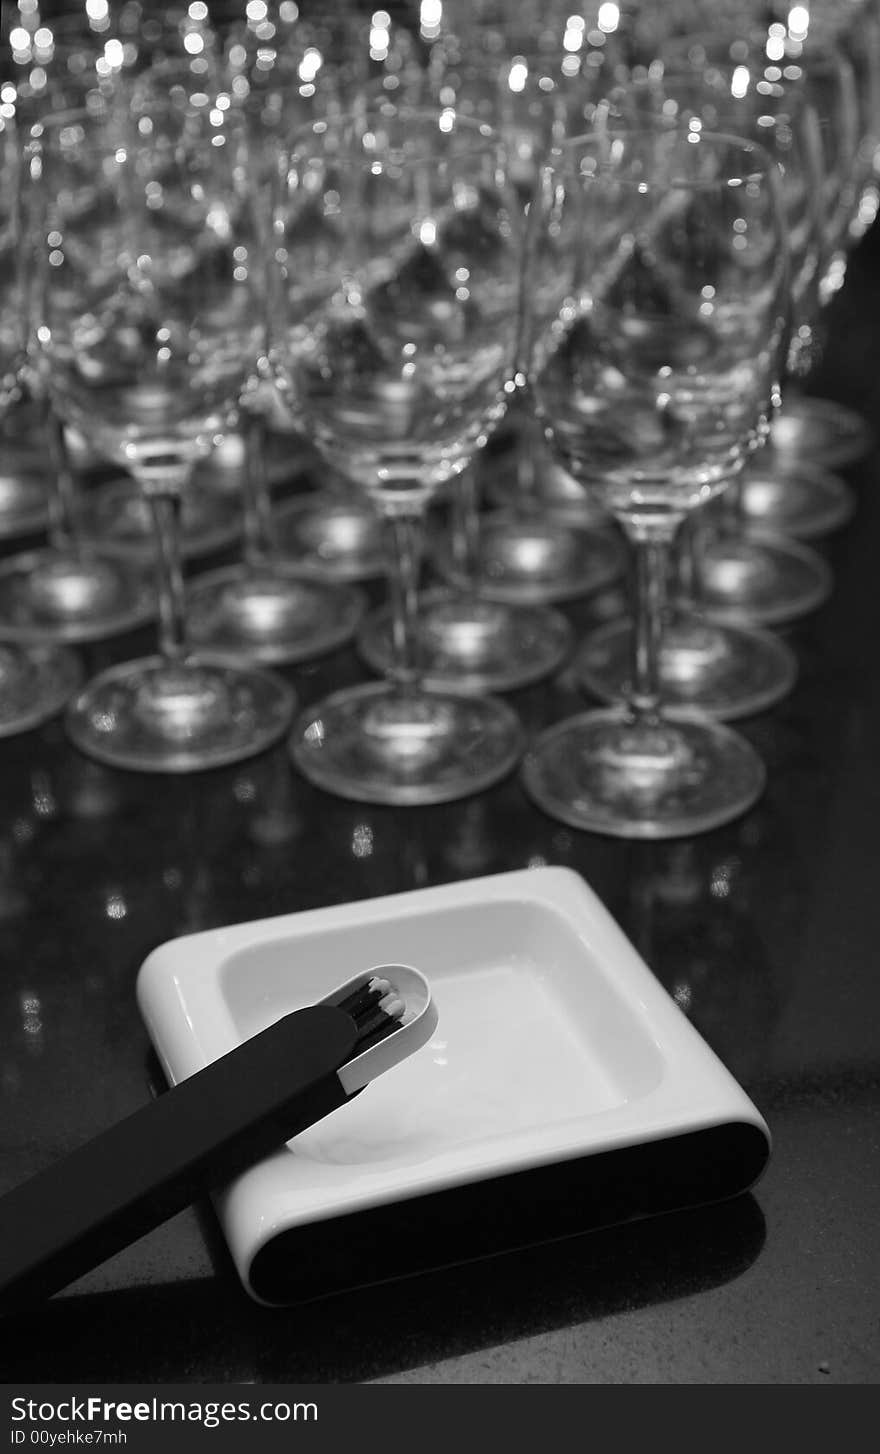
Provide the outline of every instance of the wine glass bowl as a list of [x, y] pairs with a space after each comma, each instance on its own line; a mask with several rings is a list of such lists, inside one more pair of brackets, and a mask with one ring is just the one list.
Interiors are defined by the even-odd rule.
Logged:
[[[123, 96], [130, 77], [161, 67], [179, 70], [183, 63], [194, 77], [211, 70], [216, 45], [208, 20], [182, 6], [168, 5], [159, 12], [145, 7], [135, 0], [117, 6], [65, 7], [57, 14], [46, 15], [21, 51], [17, 81], [19, 98], [32, 122], [40, 123], [45, 117], [111, 103]], [[94, 483], [78, 477], [68, 488], [68, 496], [53, 513], [54, 544], [66, 550], [71, 543], [79, 545], [80, 571], [72, 570], [70, 586], [54, 601], [58, 619], [47, 620], [44, 627], [74, 639], [96, 639], [132, 624], [117, 609], [114, 620], [107, 590], [115, 570], [117, 598], [126, 587], [113, 558], [122, 555], [135, 562], [149, 562], [153, 549], [153, 531], [140, 489], [128, 474]], [[185, 556], [200, 554], [234, 542], [239, 532], [239, 521], [223, 491], [209, 486], [190, 490], [182, 519], [182, 540]], [[77, 598], [88, 599], [88, 573], [94, 576], [93, 610], [77, 610]], [[37, 603], [33, 603], [31, 631], [44, 629]], [[19, 611], [26, 618], [29, 604], [25, 587]], [[74, 451], [65, 469], [78, 464]]]
[[[772, 389], [785, 319], [779, 307], [777, 264], [768, 257], [757, 258], [753, 270], [728, 268], [725, 294], [708, 279], [723, 267], [738, 238], [751, 253], [748, 220], [737, 215], [741, 194], [748, 202], [750, 178], [729, 177], [725, 191], [715, 179], [673, 175], [663, 200], [654, 200], [648, 230], [637, 230], [642, 195], [654, 193], [648, 182], [614, 183], [614, 148], [627, 140], [635, 147], [642, 135], [655, 167], [674, 157], [703, 161], [702, 144], [716, 135], [698, 130], [664, 129], [662, 123], [655, 131], [598, 133], [588, 141], [598, 155], [589, 179], [606, 177], [600, 159], [608, 155], [609, 185], [594, 188], [603, 206], [613, 207], [620, 226], [608, 275], [599, 275], [602, 288], [577, 305], [567, 301], [539, 343], [535, 377], [539, 411], [549, 435], [570, 474], [584, 482], [614, 516], [636, 514], [643, 526], [681, 516], [721, 494], [769, 428]], [[578, 236], [570, 244], [587, 276], [605, 265], [603, 251], [611, 246], [604, 212], [593, 218], [593, 190], [585, 187], [583, 215], [577, 219]], [[749, 156], [749, 143], [720, 136], [716, 146]], [[768, 298], [776, 308], [768, 322]]]
[[[376, 504], [406, 511], [411, 503], [426, 504], [441, 486], [462, 472], [502, 414], [515, 352], [519, 287], [516, 215], [502, 210], [489, 191], [496, 181], [490, 173], [469, 179], [467, 163], [487, 168], [487, 131], [448, 112], [408, 113], [415, 132], [395, 142], [381, 129], [357, 139], [357, 122], [318, 123], [307, 133], [321, 150], [315, 173], [309, 158], [294, 154], [304, 200], [285, 230], [283, 263], [288, 289], [290, 327], [279, 354], [290, 388], [288, 399], [296, 422], [309, 425], [309, 438], [334, 467], [356, 478]], [[425, 153], [433, 143], [440, 154], [446, 136], [472, 145], [431, 178]], [[336, 193], [355, 184], [364, 218], [336, 203]], [[397, 131], [400, 113], [390, 105], [377, 108], [374, 125]], [[330, 148], [338, 136], [340, 147], [360, 146], [363, 159], [350, 166]], [[428, 212], [434, 182], [450, 195]], [[389, 162], [371, 161], [372, 152], [390, 154]], [[396, 191], [410, 193], [401, 203]]]
[[[118, 134], [111, 114], [99, 121], [99, 137], [88, 112], [58, 119], [49, 166], [57, 166], [55, 204], [49, 206], [45, 323], [39, 331], [51, 394], [65, 421], [79, 430], [106, 460], [119, 460], [143, 481], [157, 482], [206, 456], [230, 425], [237, 389], [249, 359], [259, 354], [263, 334], [253, 286], [233, 287], [228, 270], [237, 246], [244, 285], [254, 268], [246, 242], [234, 243], [236, 199], [208, 142], [189, 148], [186, 109], [170, 103], [162, 108], [163, 133], [156, 118], [157, 103], [143, 109], [136, 103], [132, 130]], [[177, 147], [183, 148], [187, 180], [178, 177]], [[195, 313], [199, 328], [186, 325]]]

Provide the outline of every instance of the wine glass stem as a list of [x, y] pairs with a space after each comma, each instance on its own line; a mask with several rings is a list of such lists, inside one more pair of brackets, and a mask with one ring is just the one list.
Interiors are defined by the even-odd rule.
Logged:
[[422, 510], [386, 513], [385, 524], [391, 539], [389, 589], [392, 617], [392, 639], [393, 653], [389, 676], [400, 687], [412, 692], [419, 688], [422, 669], [419, 636], [419, 611], [418, 588], [424, 545], [424, 516]]
[[782, 393], [783, 403], [790, 393], [794, 395], [800, 392], [817, 362], [820, 349], [816, 326], [812, 320], [801, 324], [793, 335], [788, 352], [785, 375], [782, 381]]
[[686, 517], [679, 530], [675, 544], [675, 607], [684, 612], [700, 612], [704, 602], [702, 560], [711, 542], [719, 534], [719, 525], [714, 504], [699, 507]]
[[660, 714], [660, 657], [665, 610], [670, 551], [679, 522], [644, 528], [624, 521], [624, 527], [634, 549], [635, 563], [635, 628], [633, 636], [633, 657], [631, 706], [637, 717], [648, 722], [656, 721]]
[[466, 589], [471, 589], [475, 580], [479, 535], [479, 486], [474, 467], [470, 465], [453, 483], [450, 509], [451, 541], [452, 556], [458, 578], [464, 582]]
[[48, 514], [48, 536], [51, 547], [59, 551], [65, 551], [76, 547], [78, 540], [76, 500], [76, 489], [64, 425], [47, 398], [43, 402], [43, 418], [51, 467], [51, 476], [47, 502]]
[[720, 499], [719, 518], [719, 534], [735, 540], [742, 536], [748, 526], [748, 517], [745, 505], [744, 475], [740, 473], [730, 480]]
[[271, 529], [272, 510], [266, 456], [266, 425], [261, 415], [256, 412], [244, 415], [245, 461], [243, 514], [243, 553], [246, 567], [257, 567], [272, 558]]
[[177, 665], [186, 658], [187, 652], [185, 621], [185, 595], [180, 538], [180, 519], [182, 499], [180, 490], [151, 491], [146, 494], [153, 518], [157, 549], [159, 648], [164, 661], [169, 666]]

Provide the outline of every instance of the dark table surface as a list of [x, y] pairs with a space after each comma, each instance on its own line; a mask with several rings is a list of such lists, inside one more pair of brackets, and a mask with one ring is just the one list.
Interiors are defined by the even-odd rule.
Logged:
[[[875, 1383], [880, 1373], [880, 911], [880, 655], [878, 633], [879, 452], [845, 471], [859, 499], [854, 521], [819, 545], [835, 573], [831, 600], [787, 632], [801, 665], [797, 688], [781, 705], [740, 725], [768, 763], [768, 790], [748, 816], [725, 828], [677, 843], [631, 844], [565, 829], [530, 805], [514, 777], [473, 800], [419, 811], [361, 807], [317, 792], [295, 775], [283, 745], [238, 767], [180, 778], [120, 773], [89, 762], [67, 744], [61, 722], [0, 743], [0, 1187], [9, 1188], [145, 1102], [160, 1079], [134, 996], [135, 973], [159, 942], [202, 929], [545, 863], [572, 867], [594, 888], [656, 974], [765, 1115], [774, 1137], [771, 1164], [753, 1192], [717, 1205], [633, 1222], [275, 1311], [257, 1306], [243, 1293], [209, 1206], [189, 1209], [4, 1330], [0, 1381], [341, 1383]], [[835, 300], [829, 345], [810, 389], [850, 403], [880, 423], [880, 240], [870, 234], [853, 255], [845, 287]], [[286, 672], [305, 704], [330, 687], [366, 675], [351, 649]], [[557, 682], [512, 695], [531, 729], [582, 702], [564, 671]], [[88, 649], [88, 670], [152, 648], [150, 631]], [[596, 603], [569, 608], [583, 630]]]

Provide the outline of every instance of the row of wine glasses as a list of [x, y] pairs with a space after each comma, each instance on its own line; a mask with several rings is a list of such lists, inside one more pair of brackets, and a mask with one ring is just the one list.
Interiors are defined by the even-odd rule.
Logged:
[[[791, 198], [797, 173], [802, 187], [818, 179], [813, 151], [822, 149], [824, 216], [806, 219], [814, 234], [798, 289], [798, 326], [793, 335], [792, 358], [801, 369], [816, 329], [815, 308], [839, 262], [835, 234], [846, 228], [856, 124], [851, 66], [833, 47], [813, 48], [806, 69], [803, 38], [795, 25], [757, 28], [758, 8], [746, 5], [724, 6], [723, 24], [697, 3], [690, 7], [680, 34], [665, 35], [660, 59], [641, 33], [631, 38], [628, 60], [621, 49], [618, 7], [609, 7], [594, 31], [566, 6], [550, 5], [514, 18], [505, 7], [486, 2], [472, 7], [443, 6], [435, 30], [428, 79], [432, 96], [500, 127], [512, 152], [520, 186], [549, 140], [592, 125], [603, 103], [627, 111], [636, 94], [665, 112], [706, 111], [706, 124], [756, 134], [784, 156]], [[817, 534], [846, 522], [855, 500], [839, 478], [803, 464], [782, 474], [766, 449], [717, 510], [701, 512], [700, 528], [688, 531], [687, 583], [678, 591], [704, 608], [698, 621], [690, 599], [667, 642], [660, 665], [666, 695], [729, 719], [750, 714], [786, 696], [797, 678], [794, 654], [779, 638], [760, 627], [785, 624], [820, 605], [831, 590], [831, 574], [823, 558], [787, 533]], [[508, 414], [524, 425], [512, 458], [525, 491], [512, 491], [509, 464], [488, 481], [499, 511], [477, 514], [473, 478], [463, 475], [455, 492], [461, 522], [432, 554], [435, 567], [469, 593], [451, 604], [446, 593], [422, 601], [422, 650], [430, 680], [460, 679], [479, 669], [478, 685], [507, 687], [517, 667], [528, 673], [510, 650], [510, 616], [488, 605], [571, 599], [601, 587], [621, 569], [608, 531], [597, 530], [596, 506], [534, 445], [522, 399]], [[620, 696], [630, 664], [630, 633], [625, 623], [612, 623], [583, 654], [579, 675], [589, 690], [604, 698]], [[390, 657], [388, 616], [366, 620], [358, 636], [361, 654], [372, 667], [385, 668]], [[554, 638], [550, 622], [534, 613], [517, 619], [517, 629], [534, 663]], [[661, 17], [646, 4], [636, 10], [643, 29]], [[806, 146], [805, 109], [817, 125], [816, 145]], [[797, 135], [794, 146], [786, 135], [793, 118]], [[807, 69], [811, 104], [803, 105]], [[823, 260], [815, 262], [820, 230]]]
[[[222, 33], [211, 22], [206, 4], [153, 7], [131, 0], [117, 7], [99, 3], [47, 6], [45, 20], [34, 2], [3, 11], [4, 73], [0, 78], [7, 104], [14, 104], [23, 133], [51, 114], [105, 103], [124, 78], [180, 68], [205, 82], [206, 93], [225, 94], [249, 117], [255, 161], [260, 162], [257, 141], [271, 143], [282, 93], [288, 125], [295, 105], [302, 120], [337, 102], [343, 88], [365, 78], [369, 64], [362, 11], [344, 4], [304, 24], [295, 5], [274, 7], [281, 34], [272, 50], [266, 44], [268, 6], [244, 7]], [[87, 642], [118, 634], [155, 618], [155, 601], [143, 560], [153, 553], [153, 527], [141, 491], [127, 469], [110, 482], [79, 491], [70, 454], [70, 437], [34, 376], [27, 384], [46, 422], [37, 428], [50, 441], [49, 549], [5, 561], [0, 576], [4, 633], [19, 640]], [[269, 568], [268, 557], [309, 554], [299, 521], [269, 521], [267, 449], [259, 437], [257, 412], [243, 420], [242, 440], [247, 442], [243, 507], [231, 490], [218, 488], [217, 470], [196, 469], [182, 504], [180, 530], [183, 558], [198, 557], [244, 537], [246, 560], [239, 575], [201, 581], [193, 610], [193, 637], [216, 649], [258, 650], [262, 660], [296, 660], [331, 648], [352, 632], [364, 605], [352, 589], [330, 591], [318, 552], [309, 584], [288, 580]], [[33, 491], [33, 479], [20, 474], [3, 488], [10, 535], [16, 518], [24, 527], [32, 522], [22, 511]], [[322, 65], [322, 54], [332, 45], [337, 64]], [[286, 455], [296, 456], [297, 441], [288, 440]], [[279, 475], [289, 479], [294, 460]]]
[[[770, 430], [791, 337], [792, 308], [813, 289], [828, 248], [814, 201], [829, 172], [820, 134], [835, 125], [794, 81], [762, 109], [763, 133], [723, 93], [681, 62], [643, 80], [618, 58], [580, 91], [576, 127], [566, 109], [534, 148], [452, 88], [439, 61], [355, 88], [356, 107], [335, 103], [264, 126], [227, 84], [229, 45], [216, 72], [164, 54], [89, 93], [89, 106], [32, 121], [24, 153], [38, 208], [36, 347], [30, 359], [58, 420], [135, 476], [156, 526], [161, 658], [115, 667], [75, 697], [66, 721], [76, 743], [102, 760], [140, 769], [189, 770], [254, 753], [290, 728], [295, 702], [289, 686], [254, 663], [296, 659], [297, 628], [314, 643], [330, 616], [311, 580], [277, 571], [271, 552], [273, 527], [259, 483], [265, 400], [349, 485], [348, 502], [384, 522], [391, 556], [390, 610], [361, 627], [364, 657], [372, 627], [386, 681], [344, 691], [301, 714], [291, 733], [293, 757], [311, 781], [349, 797], [391, 803], [435, 802], [473, 792], [505, 775], [524, 754], [523, 784], [543, 808], [577, 826], [632, 836], [669, 836], [711, 826], [743, 810], [761, 790], [764, 769], [743, 739], [708, 718], [666, 712], [661, 632], [671, 544], [747, 477]], [[512, 707], [485, 693], [486, 676], [465, 671], [505, 614], [477, 588], [436, 615], [418, 593], [428, 508], [452, 504], [507, 413], [518, 418], [532, 448], [545, 450], [602, 522], [629, 540], [638, 588], [634, 627], [614, 626], [634, 662], [604, 692], [630, 705], [557, 725], [531, 746]], [[258, 528], [242, 566], [209, 581], [237, 638], [212, 641], [197, 578], [184, 590], [179, 517], [197, 466], [244, 419]], [[425, 648], [448, 627], [461, 647], [450, 673], [432, 673]], [[684, 646], [688, 663], [709, 655], [712, 633], [703, 621]], [[509, 658], [535, 616], [520, 611]], [[570, 649], [570, 627], [564, 626], [550, 671]], [[775, 658], [791, 670], [791, 654], [773, 637]], [[354, 596], [348, 635], [363, 607]]]
[[[452, 43], [452, 80], [462, 75], [458, 51], [496, 59], [502, 73], [495, 113], [510, 128], [520, 162], [542, 126], [558, 134], [595, 117], [597, 108], [655, 107], [670, 115], [694, 111], [695, 122], [756, 135], [785, 161], [789, 202], [798, 188], [813, 189], [814, 212], [801, 223], [812, 235], [797, 283], [797, 313], [785, 392], [814, 356], [819, 305], [827, 301], [840, 274], [840, 245], [864, 188], [855, 159], [870, 155], [877, 108], [864, 81], [872, 66], [863, 63], [859, 94], [847, 53], [816, 22], [810, 35], [807, 10], [798, 10], [783, 25], [767, 7], [733, 3], [717, 7], [699, 3], [608, 7], [593, 31], [567, 8], [542, 7], [540, 23], [527, 16], [526, 37], [514, 33], [503, 7], [487, 1], [473, 7], [443, 6], [441, 20], [462, 30]], [[852, 493], [839, 477], [776, 447], [762, 450], [717, 509], [704, 511], [685, 534], [684, 575], [676, 590], [681, 606], [660, 661], [665, 696], [730, 719], [771, 705], [790, 691], [797, 677], [793, 651], [762, 627], [783, 625], [819, 606], [831, 591], [832, 576], [823, 557], [792, 536], [815, 537], [846, 522], [855, 506]], [[620, 697], [631, 667], [630, 631], [626, 623], [612, 622], [582, 652], [578, 675], [586, 688], [605, 699]], [[559, 471], [545, 466], [532, 481], [546, 516], [557, 508]], [[522, 546], [522, 559], [533, 558], [535, 527], [521, 519], [517, 532], [503, 532]], [[570, 85], [584, 69], [604, 75], [599, 89]], [[571, 493], [564, 498], [565, 524], [578, 517]], [[776, 410], [773, 438], [787, 412]], [[488, 108], [484, 89], [476, 91], [484, 114]], [[592, 524], [596, 506], [591, 498], [585, 506]], [[447, 83], [446, 60], [434, 68]], [[441, 24], [435, 47], [445, 48]], [[618, 44], [628, 25], [626, 49]]]
[[[656, 82], [659, 73], [689, 65], [694, 71], [721, 63], [734, 73], [744, 102], [755, 114], [760, 92], [782, 81], [786, 87], [809, 51], [810, 84], [815, 95], [822, 83], [819, 70], [834, 71], [823, 104], [829, 149], [829, 178], [850, 176], [844, 153], [852, 151], [855, 97], [846, 94], [845, 65], [815, 27], [808, 47], [801, 19], [789, 27], [774, 18], [774, 9], [751, 4], [705, 5], [696, 0], [692, 5], [611, 7], [601, 22], [610, 34], [587, 30], [583, 38], [574, 30], [576, 15], [561, 39], [579, 54], [588, 51], [581, 64], [605, 67], [604, 94], [625, 76], [628, 85], [639, 73]], [[845, 522], [852, 510], [852, 495], [839, 478], [798, 457], [796, 470], [791, 442], [784, 456], [785, 478], [780, 480], [782, 451], [765, 451], [758, 471], [753, 470], [734, 495], [739, 504], [736, 534], [727, 528], [724, 543], [707, 542], [704, 593], [715, 613], [776, 625], [795, 618], [821, 603], [830, 590], [829, 574], [816, 553], [781, 541], [749, 542], [748, 561], [732, 547], [748, 523], [797, 535], [816, 535]], [[499, 7], [487, 3], [474, 8], [494, 22], [499, 31]], [[529, 58], [514, 55], [511, 75], [516, 71], [518, 85]], [[861, 111], [862, 132], [871, 128], [871, 109], [866, 96]], [[801, 338], [797, 352], [800, 373], [811, 354]], [[620, 39], [627, 26], [627, 65], [621, 63]], [[816, 334], [815, 316], [807, 329], [804, 319], [798, 332]], [[791, 419], [791, 409], [774, 423], [774, 438], [780, 438], [779, 420]], [[728, 525], [733, 511], [724, 511]]]
[[[656, 668], [667, 550], [686, 514], [723, 492], [768, 430], [773, 396], [788, 340], [788, 240], [778, 163], [754, 141], [647, 118], [627, 130], [609, 125], [546, 154], [526, 228], [496, 132], [450, 109], [415, 114], [386, 103], [312, 128], [292, 156], [280, 233], [287, 321], [274, 349], [296, 416], [321, 451], [362, 483], [386, 518], [397, 547], [395, 640], [398, 650], [390, 683], [355, 687], [323, 700], [301, 717], [293, 733], [293, 757], [311, 780], [352, 797], [392, 802], [429, 801], [474, 790], [506, 772], [523, 746], [514, 714], [491, 698], [434, 690], [419, 676], [417, 618], [418, 531], [431, 494], [467, 467], [506, 397], [523, 385], [516, 366], [528, 357], [540, 422], [573, 478], [586, 482], [631, 540], [637, 560], [636, 684], [629, 706], [575, 718], [549, 729], [526, 751], [523, 784], [544, 808], [579, 826], [630, 835], [682, 833], [723, 821], [751, 804], [763, 786], [763, 767], [744, 739], [706, 718], [663, 712]], [[521, 307], [524, 247], [529, 307]]]

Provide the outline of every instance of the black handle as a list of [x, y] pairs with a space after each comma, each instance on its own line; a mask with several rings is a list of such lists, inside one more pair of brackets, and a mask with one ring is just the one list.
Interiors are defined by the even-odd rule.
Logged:
[[349, 1099], [335, 1072], [352, 1055], [358, 1032], [353, 1018], [334, 1006], [318, 1004], [293, 1012], [188, 1078], [0, 1199], [0, 1310], [7, 1312], [27, 1301], [52, 1294], [215, 1187], [222, 1184]]

